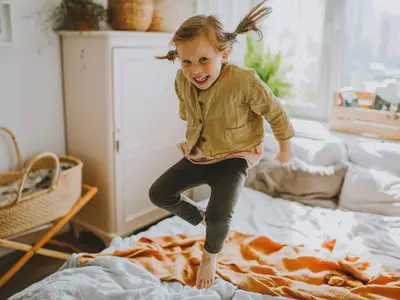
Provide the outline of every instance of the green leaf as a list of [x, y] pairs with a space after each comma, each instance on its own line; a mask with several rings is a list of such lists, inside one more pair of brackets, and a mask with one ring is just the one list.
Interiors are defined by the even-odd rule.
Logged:
[[293, 86], [287, 79], [288, 73], [293, 70], [293, 66], [285, 64], [282, 51], [279, 51], [274, 55], [270, 49], [265, 50], [263, 43], [258, 41], [254, 42], [249, 34], [246, 40], [247, 49], [244, 58], [244, 60], [246, 67], [254, 69], [259, 77], [263, 81], [268, 85], [275, 96], [280, 97], [286, 96], [291, 94]]

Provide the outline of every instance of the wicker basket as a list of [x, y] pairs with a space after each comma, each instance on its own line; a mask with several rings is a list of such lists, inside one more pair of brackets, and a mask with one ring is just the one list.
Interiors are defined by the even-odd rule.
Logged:
[[[82, 177], [82, 169], [83, 165], [81, 161], [75, 158], [67, 156], [58, 157], [51, 153], [46, 152], [39, 155], [30, 160], [24, 169], [22, 166], [22, 162], [17, 143], [13, 134], [7, 128], [0, 128], [10, 134], [13, 140], [18, 157], [20, 170], [6, 173], [0, 173], [0, 188], [19, 181], [19, 186], [17, 194], [14, 201], [10, 204], [0, 208], [0, 238], [7, 238], [18, 235], [26, 231], [54, 221], [66, 215], [81, 195]], [[24, 184], [30, 172], [38, 171], [44, 169], [52, 169], [52, 173], [51, 182], [49, 188], [40, 190], [23, 197]], [[60, 164], [65, 162], [74, 165], [67, 170], [61, 171]]]
[[148, 29], [148, 31], [161, 32], [167, 32], [172, 33], [176, 31], [186, 19], [190, 17], [195, 13], [196, 9], [196, 0], [161, 0], [159, 1], [155, 1], [155, 6], [153, 15], [153, 19], [151, 25]]
[[7, 133], [11, 138], [13, 142], [15, 150], [17, 155], [18, 163], [18, 169], [15, 171], [4, 173], [0, 172], [0, 186], [5, 186], [17, 180], [18, 180], [22, 179], [23, 175], [23, 165], [20, 152], [18, 145], [18, 144], [14, 135], [9, 129], [2, 127], [0, 127], [0, 131], [3, 131]]
[[114, 30], [141, 31], [146, 31], [150, 26], [152, 21], [154, 8], [153, 0], [109, 0], [109, 10], [111, 25]]

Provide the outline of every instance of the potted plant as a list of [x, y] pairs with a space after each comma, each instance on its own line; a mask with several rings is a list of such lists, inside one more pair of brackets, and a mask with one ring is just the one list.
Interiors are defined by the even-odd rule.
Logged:
[[247, 38], [247, 50], [245, 54], [245, 63], [246, 67], [254, 69], [260, 78], [262, 80], [269, 86], [276, 97], [280, 98], [290, 96], [292, 89], [292, 84], [287, 80], [287, 76], [290, 71], [292, 71], [292, 66], [283, 64], [281, 51], [278, 51], [274, 56], [269, 49], [264, 50], [264, 44], [259, 41], [255, 43], [250, 35]]
[[108, 13], [106, 8], [100, 4], [95, 3], [91, 0], [62, 0], [59, 6], [58, 6], [53, 10], [52, 15], [53, 26], [54, 30], [72, 30], [83, 31], [100, 30], [100, 23], [103, 21], [107, 22]]

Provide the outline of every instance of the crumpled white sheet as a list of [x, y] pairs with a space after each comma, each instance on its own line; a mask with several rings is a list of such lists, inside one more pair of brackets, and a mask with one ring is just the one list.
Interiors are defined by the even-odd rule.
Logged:
[[[400, 272], [400, 217], [385, 217], [371, 214], [350, 212], [311, 207], [285, 200], [272, 198], [259, 192], [245, 188], [242, 194], [232, 221], [232, 230], [267, 236], [281, 243], [294, 244], [305, 244], [311, 247], [319, 247], [323, 240], [337, 238], [337, 243], [342, 251], [370, 252], [377, 262], [389, 266], [392, 270]], [[74, 255], [58, 272], [31, 286], [10, 298], [10, 300], [83, 299], [119, 299], [163, 299], [167, 300], [194, 299], [222, 299], [249, 300], [284, 299], [286, 298], [251, 293], [240, 290], [228, 282], [219, 279], [209, 290], [199, 290], [176, 283], [162, 282], [147, 271], [125, 259], [114, 257], [98, 257], [86, 265], [77, 267], [75, 263], [78, 255]], [[205, 231], [203, 226], [194, 227], [177, 217], [173, 217], [160, 222], [144, 232], [127, 238], [115, 238], [104, 252], [111, 253], [116, 249], [129, 248], [133, 241], [143, 236], [152, 236], [183, 233], [200, 233]]]

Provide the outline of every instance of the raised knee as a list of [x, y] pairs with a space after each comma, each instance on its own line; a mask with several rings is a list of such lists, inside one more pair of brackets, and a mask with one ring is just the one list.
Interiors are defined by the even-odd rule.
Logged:
[[161, 188], [156, 182], [150, 187], [149, 192], [149, 198], [152, 203], [156, 206], [162, 206], [163, 201]]

